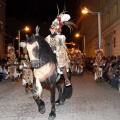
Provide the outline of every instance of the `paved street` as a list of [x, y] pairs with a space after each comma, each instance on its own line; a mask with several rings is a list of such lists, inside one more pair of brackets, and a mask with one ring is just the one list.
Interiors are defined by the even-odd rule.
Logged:
[[[65, 104], [60, 106], [56, 107], [56, 116], [55, 120], [120, 120], [120, 94], [117, 89], [111, 88], [111, 87], [108, 83], [104, 82], [100, 83], [96, 83], [93, 79], [93, 75], [89, 72], [85, 72], [82, 76], [72, 76], [73, 90], [73, 94], [71, 99], [66, 100]], [[22, 85], [21, 80], [17, 81], [19, 82], [12, 82], [0, 83], [0, 120], [47, 120], [51, 108], [50, 99], [50, 93], [48, 90], [44, 89], [43, 97], [46, 105], [46, 113], [44, 114], [39, 114], [37, 106], [34, 100], [33, 100], [31, 92], [25, 95], [25, 91], [23, 86]], [[57, 97], [57, 92], [56, 95]]]

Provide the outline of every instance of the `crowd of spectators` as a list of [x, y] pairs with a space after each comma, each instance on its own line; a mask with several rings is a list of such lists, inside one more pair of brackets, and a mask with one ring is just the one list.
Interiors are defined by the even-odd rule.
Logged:
[[[120, 56], [110, 56], [108, 57], [103, 57], [102, 59], [103, 67], [102, 65], [103, 71], [102, 78], [105, 82], [109, 83], [112, 87], [119, 89], [120, 87]], [[84, 69], [86, 69], [92, 72], [93, 74], [94, 72], [94, 67], [93, 65], [95, 61], [95, 58], [86, 58], [85, 65]]]
[[7, 66], [4, 65], [0, 65], [0, 82], [5, 82], [8, 78], [9, 76]]
[[[102, 78], [105, 82], [109, 83], [112, 87], [119, 88], [120, 88], [120, 56], [110, 56], [108, 57], [104, 57], [102, 58], [103, 66], [102, 65], [103, 71]], [[87, 70], [88, 70], [94, 74], [94, 65], [93, 65], [95, 61], [95, 58], [89, 57], [91, 58], [85, 58], [83, 62], [83, 65], [84, 71]], [[8, 77], [7, 68], [5, 66], [6, 62], [7, 64], [7, 59], [0, 59], [0, 81], [2, 77], [3, 81], [4, 80]]]
[[7, 62], [8, 62], [8, 58], [0, 58], [0, 82], [4, 82], [7, 81], [7, 80], [9, 76]]

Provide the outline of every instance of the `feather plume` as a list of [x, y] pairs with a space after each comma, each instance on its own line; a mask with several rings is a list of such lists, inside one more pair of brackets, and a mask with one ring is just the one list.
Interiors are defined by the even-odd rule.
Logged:
[[73, 31], [73, 27], [77, 28], [77, 27], [74, 23], [70, 21], [66, 21], [65, 23], [64, 21], [64, 25], [68, 27], [70, 29], [70, 33], [72, 29]]

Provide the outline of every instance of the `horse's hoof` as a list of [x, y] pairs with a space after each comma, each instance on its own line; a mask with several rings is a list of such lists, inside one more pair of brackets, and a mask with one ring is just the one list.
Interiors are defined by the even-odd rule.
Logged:
[[60, 105], [60, 101], [57, 100], [55, 103], [56, 106], [59, 106]]
[[65, 102], [65, 98], [63, 96], [60, 100], [60, 104], [61, 102], [64, 103]]
[[60, 105], [63, 105], [65, 103], [62, 101], [60, 101]]
[[38, 108], [38, 111], [42, 114], [44, 114], [46, 110], [46, 108], [41, 108], [43, 109]]
[[48, 120], [54, 120], [56, 118], [54, 117], [50, 117], [49, 115]]
[[54, 117], [49, 116], [48, 119], [49, 120], [54, 120], [56, 118]]
[[54, 120], [56, 116], [56, 113], [55, 112], [51, 112], [49, 115], [48, 120]]
[[55, 106], [59, 106], [60, 104], [59, 103], [55, 103]]

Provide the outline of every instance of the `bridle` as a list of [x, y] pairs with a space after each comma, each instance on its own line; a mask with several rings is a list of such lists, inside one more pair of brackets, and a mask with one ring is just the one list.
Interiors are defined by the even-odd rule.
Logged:
[[[41, 61], [39, 57], [39, 47], [35, 46], [32, 51], [34, 52], [34, 49], [37, 49], [38, 51], [37, 59], [35, 60], [30, 60], [30, 62], [32, 66], [32, 67], [36, 69], [41, 67], [42, 65], [41, 66]], [[34, 53], [32, 54], [36, 56]], [[29, 43], [29, 42], [28, 41], [28, 43]], [[35, 52], [36, 54], [36, 51]]]
[[36, 69], [41, 67], [41, 66], [40, 62], [41, 64], [40, 60], [30, 60], [31, 65], [32, 64], [36, 64], [37, 65], [33, 68], [37, 68]]

